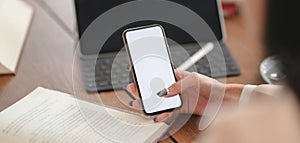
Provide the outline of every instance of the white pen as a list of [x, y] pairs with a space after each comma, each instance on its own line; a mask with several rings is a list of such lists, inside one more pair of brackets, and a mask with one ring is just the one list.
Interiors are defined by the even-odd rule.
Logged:
[[188, 69], [194, 64], [206, 55], [213, 50], [214, 46], [215, 45], [211, 42], [209, 42], [189, 58], [184, 62], [176, 69], [181, 70], [186, 70]]

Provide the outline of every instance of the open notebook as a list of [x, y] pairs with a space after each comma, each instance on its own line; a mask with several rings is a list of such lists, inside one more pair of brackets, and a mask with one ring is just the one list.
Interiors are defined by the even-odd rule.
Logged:
[[155, 123], [150, 119], [101, 106], [91, 103], [76, 99], [67, 94], [39, 87], [22, 99], [0, 113], [0, 136], [1, 142], [24, 142], [37, 143], [41, 142], [56, 143], [62, 142], [66, 143], [71, 142], [155, 142], [168, 130], [168, 125], [164, 123]]

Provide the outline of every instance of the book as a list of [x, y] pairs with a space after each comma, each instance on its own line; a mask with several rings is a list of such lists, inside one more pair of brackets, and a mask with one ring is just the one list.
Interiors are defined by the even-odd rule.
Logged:
[[4, 110], [0, 114], [0, 138], [1, 142], [7, 142], [38, 143], [42, 142], [55, 143], [88, 142], [140, 142], [157, 142], [165, 133], [169, 127], [166, 123], [156, 123], [151, 119], [106, 107], [74, 98], [68, 94], [39, 87], [38, 88], [14, 104]]
[[22, 0], [0, 0], [0, 56], [0, 74], [15, 74], [17, 65], [27, 33], [30, 26], [31, 21], [33, 13], [33, 10], [31, 6], [30, 6]]

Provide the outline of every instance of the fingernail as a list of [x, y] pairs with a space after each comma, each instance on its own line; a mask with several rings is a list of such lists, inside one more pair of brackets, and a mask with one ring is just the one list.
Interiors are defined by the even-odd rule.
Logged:
[[127, 87], [125, 88], [129, 91], [131, 91], [130, 86], [130, 84], [126, 85], [123, 85]]
[[157, 95], [161, 97], [165, 96], [169, 93], [168, 90], [169, 89], [164, 88], [164, 89], [158, 92]]
[[136, 108], [140, 108], [140, 103], [135, 100], [134, 100], [132, 104], [132, 106]]
[[132, 106], [133, 106], [133, 101], [129, 101], [129, 105]]

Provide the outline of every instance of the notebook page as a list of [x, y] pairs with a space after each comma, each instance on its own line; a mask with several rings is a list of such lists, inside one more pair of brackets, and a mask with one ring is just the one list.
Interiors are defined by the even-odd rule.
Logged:
[[[105, 108], [85, 102], [66, 96], [67, 94], [42, 88], [38, 88], [27, 96], [2, 112], [0, 115], [0, 136], [13, 140], [17, 140], [19, 142], [32, 142], [30, 143], [43, 142], [55, 143], [62, 142], [152, 142], [158, 137], [153, 137], [153, 135], [157, 136], [162, 134], [167, 127], [167, 125], [163, 123], [152, 123], [148, 120], [137, 116], [131, 115], [125, 116], [127, 113]], [[122, 116], [118, 116], [119, 113]], [[126, 119], [123, 117], [129, 117]]]

